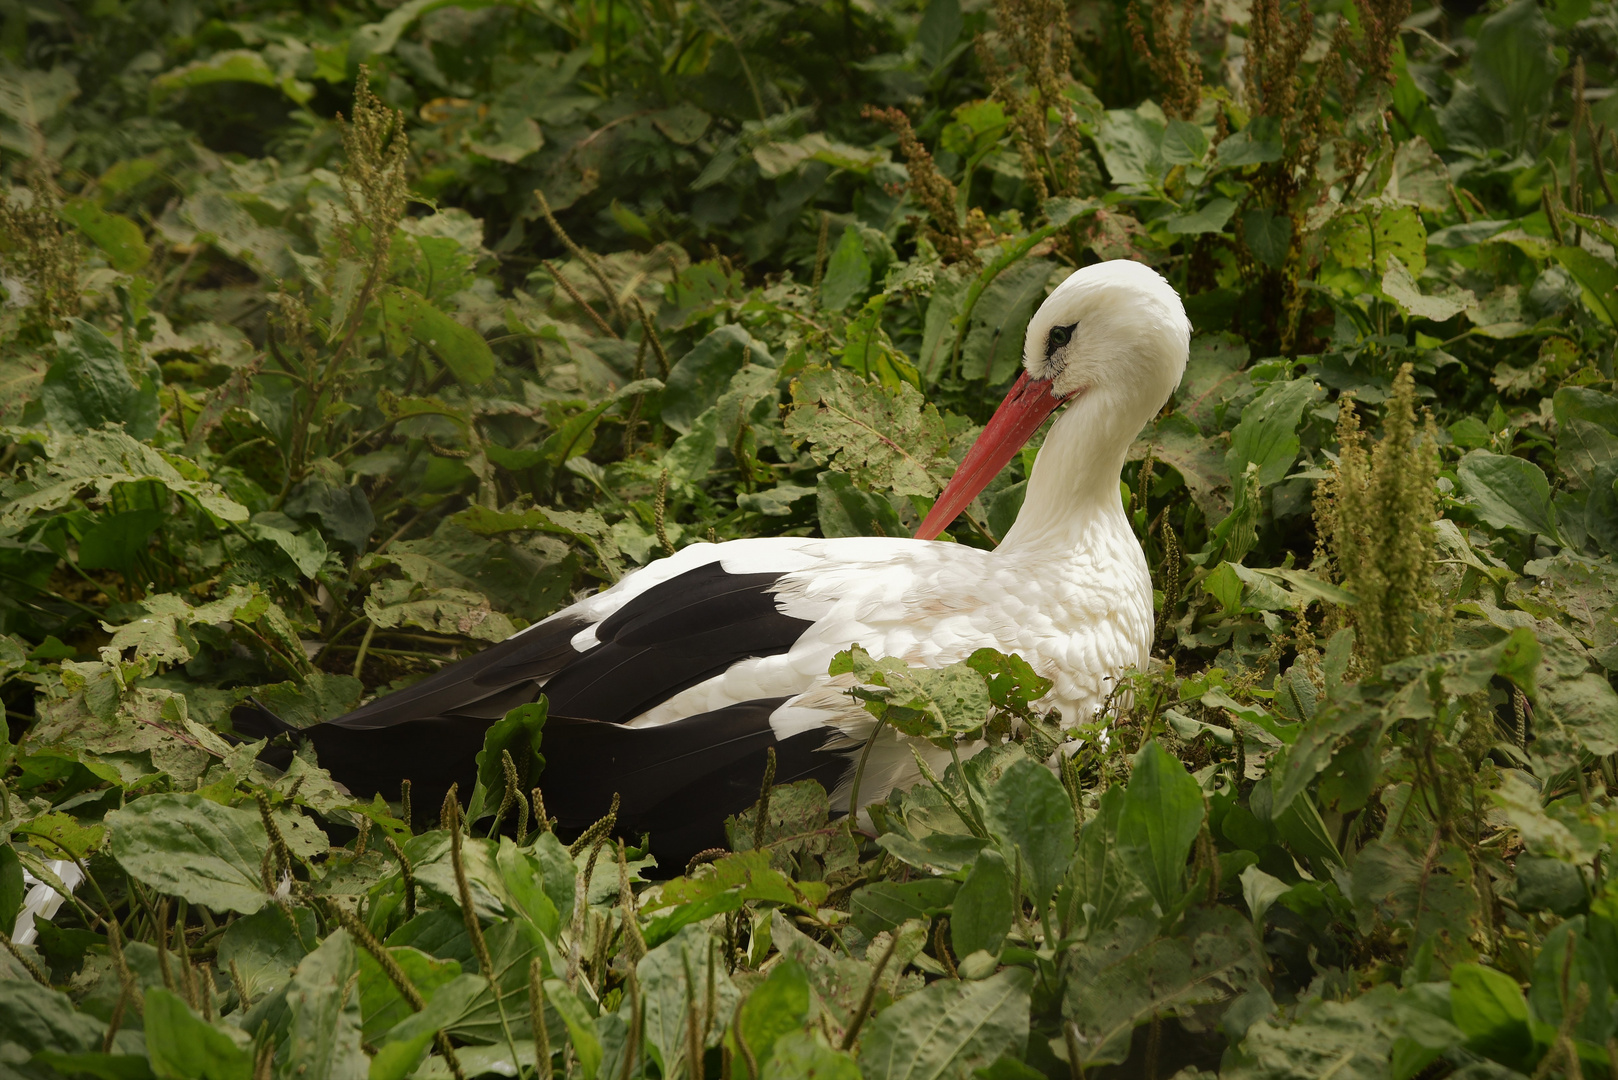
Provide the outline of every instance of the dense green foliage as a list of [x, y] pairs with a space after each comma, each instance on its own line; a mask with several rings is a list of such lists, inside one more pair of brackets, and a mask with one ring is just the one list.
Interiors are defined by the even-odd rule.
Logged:
[[[0, 927], [12, 927], [25, 879], [70, 858], [89, 876], [33, 943], [0, 951], [0, 1076], [162, 1078], [501, 1076], [930, 1080], [1140, 1077], [1606, 1076], [1618, 1074], [1618, 693], [1618, 400], [1611, 381], [1618, 338], [1618, 4], [1577, 0], [1410, 12], [1409, 0], [1226, 0], [1206, 5], [1039, 0], [776, 3], [769, 0], [415, 0], [292, 6], [245, 0], [0, 4], [0, 700]], [[304, 749], [281, 774], [229, 737], [230, 706], [251, 695], [303, 726], [419, 677], [688, 542], [762, 535], [901, 535], [914, 527], [1016, 371], [1029, 313], [1071, 268], [1110, 257], [1146, 260], [1181, 289], [1197, 331], [1184, 384], [1130, 453], [1123, 491], [1161, 600], [1157, 657], [1096, 727], [1063, 733], [1037, 706], [1044, 685], [1021, 661], [986, 652], [944, 672], [909, 671], [854, 649], [837, 660], [872, 713], [918, 739], [987, 739], [990, 749], [872, 808], [869, 831], [851, 830], [813, 783], [769, 789], [707, 864], [655, 868], [610, 826], [559, 839], [543, 820], [544, 705], [520, 708], [492, 730], [467, 809], [353, 802]], [[954, 527], [954, 542], [990, 546], [1016, 516], [1031, 448]]]

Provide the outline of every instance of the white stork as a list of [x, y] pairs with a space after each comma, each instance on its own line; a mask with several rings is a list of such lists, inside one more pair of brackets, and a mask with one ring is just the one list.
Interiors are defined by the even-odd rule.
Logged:
[[[778, 753], [777, 783], [813, 777], [831, 791], [834, 809], [848, 810], [853, 767], [875, 721], [826, 670], [835, 653], [852, 645], [917, 666], [946, 666], [985, 646], [1021, 655], [1054, 684], [1044, 702], [1070, 724], [1094, 715], [1120, 672], [1146, 661], [1153, 630], [1152, 586], [1147, 564], [1120, 503], [1119, 480], [1128, 446], [1176, 389], [1188, 358], [1189, 323], [1176, 291], [1159, 274], [1136, 262], [1112, 261], [1080, 269], [1060, 284], [1039, 308], [1026, 330], [1023, 372], [926, 518], [915, 538], [765, 538], [693, 544], [467, 659], [332, 721], [305, 730], [326, 768], [358, 795], [396, 792], [405, 777], [423, 797], [469, 779], [487, 727], [513, 707], [548, 696], [543, 794], [561, 829], [581, 829], [602, 816], [618, 792], [621, 830], [651, 832], [654, 853], [675, 873], [691, 853], [723, 843], [722, 821], [755, 799], [769, 746]], [[1065, 404], [1038, 454], [1016, 524], [993, 552], [932, 540], [970, 503], [1051, 414]], [[878, 737], [861, 782], [862, 804], [918, 779], [908, 740], [888, 729]], [[915, 747], [941, 770], [949, 756], [919, 740]]]

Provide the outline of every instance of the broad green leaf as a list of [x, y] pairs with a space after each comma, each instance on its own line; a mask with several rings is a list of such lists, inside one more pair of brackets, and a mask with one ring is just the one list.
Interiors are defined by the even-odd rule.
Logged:
[[[40, 985], [30, 978], [0, 979], [0, 1048], [13, 1051], [21, 1050], [25, 1062], [29, 1055], [43, 1051], [75, 1053], [101, 1049], [107, 1026], [95, 1017], [75, 1010], [73, 1003], [66, 994]], [[17, 1059], [9, 1056], [0, 1060], [9, 1062]]]
[[771, 968], [769, 975], [753, 989], [744, 1001], [737, 1017], [737, 1029], [755, 1060], [766, 1063], [772, 1057], [777, 1043], [782, 1037], [802, 1029], [809, 1019], [811, 1008], [810, 981], [802, 965], [790, 959], [784, 959]]
[[1117, 1064], [1128, 1058], [1133, 1031], [1155, 1015], [1223, 1003], [1263, 978], [1267, 961], [1248, 921], [1228, 907], [1194, 910], [1182, 935], [1156, 939], [1152, 931], [1154, 920], [1123, 918], [1111, 932], [1092, 939], [1075, 949], [1062, 1000], [1062, 1014], [1079, 1029], [1082, 1065]]
[[290, 1074], [315, 1080], [367, 1080], [369, 1064], [362, 1047], [361, 995], [354, 992], [359, 971], [355, 945], [345, 930], [337, 929], [300, 962], [286, 989], [286, 1007], [290, 1015], [290, 1031], [285, 1054]]
[[1563, 246], [1554, 249], [1553, 257], [1571, 274], [1581, 287], [1588, 309], [1609, 326], [1618, 325], [1618, 270], [1611, 261], [1602, 259], [1579, 247]]
[[211, 908], [252, 914], [270, 901], [262, 882], [259, 865], [269, 843], [259, 813], [222, 806], [196, 794], [146, 795], [107, 815], [110, 850], [125, 871], [149, 887]]
[[1164, 172], [1164, 163], [1161, 148], [1165, 127], [1165, 123], [1160, 112], [1154, 117], [1145, 110], [1109, 110], [1102, 119], [1096, 138], [1096, 143], [1113, 184], [1132, 189], [1148, 189], [1160, 183]]
[[1526, 999], [1516, 981], [1502, 972], [1475, 963], [1460, 963], [1450, 970], [1450, 1004], [1453, 1021], [1467, 1037], [1468, 1048], [1487, 1057], [1512, 1065], [1527, 1066], [1534, 1048]]
[[1410, 1080], [1446, 1052], [1457, 1049], [1465, 1037], [1459, 1029], [1387, 982], [1362, 995], [1346, 1001], [1315, 998], [1283, 1020], [1263, 1018], [1248, 1028], [1237, 1065], [1223, 1073], [1234, 1080], [1266, 1080], [1330, 1076], [1335, 1080]]
[[982, 379], [991, 385], [1002, 384], [1019, 370], [1023, 359], [1027, 326], [1035, 310], [1046, 294], [1046, 284], [1055, 265], [1052, 261], [1040, 258], [1025, 258], [1004, 269], [982, 293], [972, 311], [972, 326], [963, 343], [961, 353], [961, 374], [967, 379]]
[[822, 535], [828, 537], [855, 536], [884, 536], [901, 537], [907, 534], [891, 501], [879, 494], [860, 490], [845, 472], [828, 471], [821, 474], [815, 493], [817, 513]]
[[103, 251], [114, 268], [127, 273], [138, 270], [149, 261], [152, 253], [138, 224], [123, 215], [107, 211], [95, 203], [83, 199], [71, 201], [63, 205], [59, 212], [62, 217], [76, 226]]
[[934, 496], [954, 467], [944, 423], [936, 408], [908, 383], [889, 388], [865, 382], [852, 372], [841, 368], [807, 367], [792, 385], [794, 408], [785, 422], [788, 435], [810, 443], [817, 463], [832, 464], [862, 486], [907, 495]]
[[1382, 290], [1410, 316], [1440, 322], [1445, 321], [1466, 310], [1475, 302], [1475, 297], [1469, 290], [1461, 290], [1451, 295], [1437, 296], [1424, 294], [1410, 272], [1396, 255], [1389, 255], [1386, 262], [1387, 268], [1381, 280]]
[[1194, 235], [1220, 232], [1232, 217], [1237, 205], [1235, 201], [1224, 197], [1217, 197], [1189, 212], [1172, 216], [1166, 219], [1166, 228], [1171, 234]]
[[850, 896], [849, 907], [853, 924], [869, 937], [885, 931], [890, 931], [912, 918], [927, 920], [948, 908], [959, 887], [957, 882], [946, 878], [924, 878], [908, 882], [879, 881], [859, 888]]
[[1150, 896], [1118, 851], [1118, 827], [1125, 800], [1124, 787], [1113, 785], [1102, 794], [1095, 814], [1086, 821], [1079, 835], [1075, 857], [1070, 866], [1058, 902], [1065, 924], [1077, 926], [1081, 918], [1092, 935], [1109, 930], [1122, 915], [1142, 909], [1150, 911]]
[[998, 851], [991, 848], [979, 852], [965, 881], [955, 895], [950, 916], [951, 943], [957, 955], [962, 958], [981, 950], [997, 956], [1013, 922], [1014, 912], [1013, 879], [1005, 860]]
[[852, 1055], [844, 1051], [830, 1047], [810, 1034], [794, 1032], [783, 1036], [777, 1041], [774, 1054], [767, 1062], [762, 1063], [763, 1080], [864, 1080], [864, 1076]]
[[[705, 1002], [710, 970], [713, 974], [717, 1015], [731, 1017], [739, 994], [727, 975], [723, 958], [719, 954], [721, 946], [700, 923], [682, 928], [673, 938], [651, 950], [637, 965], [637, 974], [644, 996], [643, 1016], [645, 1044], [666, 1075], [677, 1075], [686, 1056], [688, 1002]], [[709, 1037], [719, 1035], [715, 1029]]]
[[840, 311], [865, 294], [871, 284], [872, 266], [866, 252], [864, 240], [857, 226], [851, 226], [845, 229], [827, 264], [825, 274], [820, 286], [821, 302], [829, 310]]
[[[360, 978], [358, 990], [363, 1022], [362, 1033], [366, 1039], [373, 1042], [412, 1015], [413, 1011], [389, 977], [370, 953], [362, 951], [358, 956]], [[437, 959], [415, 948], [394, 946], [387, 952], [424, 998], [430, 1002], [439, 987], [461, 975], [461, 965], [453, 959]]]
[[1245, 127], [1229, 136], [1217, 146], [1216, 155], [1218, 164], [1225, 167], [1241, 167], [1279, 160], [1284, 152], [1278, 124], [1273, 117], [1261, 116], [1255, 118]]
[[85, 431], [109, 423], [120, 423], [136, 439], [149, 439], [156, 431], [158, 390], [150, 374], [142, 376], [138, 385], [132, 379], [121, 350], [100, 329], [85, 321], [76, 319], [71, 322], [67, 339], [58, 346], [56, 358], [46, 372], [40, 393], [47, 422], [70, 431]]
[[1233, 483], [1242, 483], [1249, 463], [1258, 465], [1258, 480], [1263, 485], [1272, 485], [1285, 478], [1296, 458], [1300, 445], [1297, 429], [1305, 410], [1321, 396], [1320, 386], [1305, 378], [1273, 383], [1241, 411], [1241, 421], [1232, 433], [1230, 448], [1225, 457], [1228, 474]]
[[317, 943], [318, 935], [314, 912], [304, 907], [293, 908], [290, 916], [278, 905], [270, 905], [231, 923], [219, 940], [218, 963], [222, 971], [239, 971], [250, 998], [255, 1000], [282, 987], [295, 967]]
[[735, 374], [749, 363], [772, 367], [775, 363], [764, 345], [737, 324], [727, 324], [712, 331], [676, 362], [671, 369], [664, 392], [661, 416], [665, 423], [681, 434], [689, 432], [697, 416], [717, 402]]
[[1478, 895], [1472, 879], [1473, 867], [1463, 851], [1452, 844], [1441, 844], [1436, 852], [1429, 852], [1427, 843], [1412, 837], [1377, 839], [1363, 848], [1354, 865], [1351, 894], [1364, 926], [1374, 919], [1404, 931], [1413, 942], [1424, 942], [1431, 938], [1438, 942], [1438, 956], [1444, 961], [1463, 961], [1473, 959], [1471, 940], [1481, 924]]
[[975, 1068], [988, 1065], [1003, 1054], [1020, 1054], [1028, 1038], [1030, 997], [1034, 973], [1022, 968], [1008, 968], [983, 981], [943, 980], [900, 999], [875, 1018], [865, 1029], [859, 1052], [860, 1070], [866, 1080], [965, 1080]]
[[[1587, 985], [1591, 1000], [1607, 1001], [1610, 975], [1606, 970], [1601, 952], [1584, 932], [1587, 917], [1577, 914], [1551, 930], [1545, 937], [1543, 946], [1535, 960], [1527, 998], [1534, 1019], [1546, 1025], [1560, 1026], [1569, 1013], [1575, 1009], [1574, 994], [1581, 984]], [[1610, 1010], [1586, 1008], [1572, 1030], [1577, 1037], [1601, 1046], [1612, 1032], [1613, 1020]]]
[[14, 928], [28, 890], [24, 880], [22, 867], [14, 847], [8, 843], [0, 847], [0, 928], [14, 936], [16, 932]]
[[507, 792], [508, 781], [504, 771], [502, 753], [509, 753], [517, 772], [516, 797], [525, 797], [537, 781], [545, 765], [545, 759], [539, 749], [548, 712], [548, 701], [542, 694], [537, 701], [517, 706], [491, 725], [484, 733], [483, 745], [476, 757], [476, 779], [467, 817], [469, 822], [476, 822], [499, 807]]
[[221, 51], [203, 60], [199, 60], [168, 71], [153, 79], [151, 85], [154, 96], [161, 98], [183, 90], [220, 83], [243, 82], [279, 89], [296, 103], [303, 104], [313, 96], [314, 87], [289, 75], [283, 76], [271, 68], [262, 54], [243, 49]]
[[929, 65], [936, 68], [949, 54], [960, 36], [964, 23], [959, 0], [929, 0], [916, 35], [916, 43]]
[[462, 384], [471, 385], [485, 382], [493, 376], [495, 368], [494, 354], [482, 334], [456, 321], [418, 293], [401, 286], [391, 286], [382, 293], [384, 316], [400, 326], [407, 335], [428, 349], [445, 364]]
[[1285, 262], [1292, 238], [1292, 224], [1289, 216], [1263, 207], [1246, 211], [1242, 218], [1242, 237], [1249, 250], [1258, 261], [1273, 269], [1279, 270]]
[[1177, 902], [1182, 894], [1186, 860], [1202, 825], [1205, 810], [1201, 789], [1178, 759], [1168, 753], [1153, 739], [1136, 756], [1119, 818], [1117, 843], [1120, 857], [1143, 882], [1164, 912]]
[[144, 1024], [146, 1045], [153, 1073], [163, 1080], [249, 1080], [253, 1074], [253, 1055], [245, 1036], [238, 1040], [195, 1014], [181, 998], [166, 990], [154, 987], [146, 991], [144, 1001]]
[[1457, 468], [1462, 488], [1472, 499], [1481, 519], [1498, 528], [1508, 528], [1532, 535], [1538, 534], [1561, 542], [1549, 484], [1542, 470], [1532, 462], [1516, 457], [1476, 449], [1463, 457]]
[[1065, 790], [1046, 765], [1024, 757], [1012, 763], [988, 791], [983, 806], [984, 822], [1008, 866], [1020, 862], [1022, 881], [1037, 910], [1043, 910], [1071, 860], [1075, 846], [1073, 809]]
[[1478, 89], [1493, 108], [1505, 118], [1519, 141], [1524, 138], [1548, 107], [1560, 67], [1554, 51], [1552, 31], [1534, 0], [1518, 0], [1484, 20], [1477, 34], [1472, 66]]

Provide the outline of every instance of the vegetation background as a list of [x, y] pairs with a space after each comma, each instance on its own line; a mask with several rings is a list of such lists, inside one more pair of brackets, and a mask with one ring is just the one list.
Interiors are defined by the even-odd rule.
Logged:
[[[1618, 1076], [1618, 801], [1618, 397], [1612, 393], [1618, 318], [1618, 5], [1602, 0], [1412, 7], [1410, 0], [995, 0], [443, 0], [280, 4], [254, 0], [3, 0], [0, 13], [0, 683], [0, 923], [83, 876], [52, 921], [25, 919], [0, 953], [0, 1076], [298, 1080], [496, 1075], [598, 1080], [964, 1080]], [[280, 773], [228, 736], [230, 707], [250, 695], [304, 725], [409, 681], [690, 542], [758, 535], [897, 535], [911, 530], [1014, 374], [1029, 313], [1072, 268], [1112, 257], [1147, 261], [1183, 291], [1197, 333], [1183, 386], [1132, 451], [1122, 492], [1160, 587], [1156, 658], [1057, 776], [1034, 673], [993, 654], [946, 673], [906, 672], [849, 652], [870, 711], [922, 739], [988, 738], [991, 750], [874, 808], [871, 834], [852, 832], [813, 784], [771, 789], [731, 826], [732, 852], [655, 870], [611, 823], [559, 839], [543, 815], [543, 703], [493, 728], [467, 808], [352, 801], [304, 750]], [[953, 529], [955, 542], [991, 546], [1018, 511], [1030, 448]]]

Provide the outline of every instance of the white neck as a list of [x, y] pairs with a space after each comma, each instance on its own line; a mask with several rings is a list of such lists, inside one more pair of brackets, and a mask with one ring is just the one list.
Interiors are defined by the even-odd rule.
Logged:
[[1107, 399], [1102, 393], [1090, 391], [1060, 412], [1036, 458], [1017, 520], [996, 550], [1008, 554], [1048, 548], [1071, 552], [1082, 546], [1082, 536], [1097, 524], [1128, 528], [1121, 501], [1119, 480], [1129, 445], [1142, 426], [1137, 409]]

